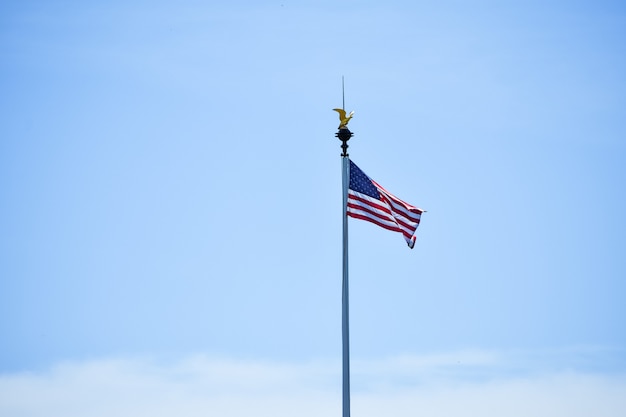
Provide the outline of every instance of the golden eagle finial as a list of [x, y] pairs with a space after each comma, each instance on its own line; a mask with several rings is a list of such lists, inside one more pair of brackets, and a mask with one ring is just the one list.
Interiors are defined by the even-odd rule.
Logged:
[[339, 129], [346, 128], [347, 128], [348, 123], [353, 116], [354, 112], [354, 111], [350, 112], [350, 114], [346, 116], [346, 111], [343, 109], [335, 108], [333, 110], [339, 113], [340, 122]]

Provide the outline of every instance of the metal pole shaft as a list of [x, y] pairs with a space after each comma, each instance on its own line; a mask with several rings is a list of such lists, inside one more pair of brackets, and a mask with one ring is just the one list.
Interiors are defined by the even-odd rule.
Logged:
[[342, 292], [342, 353], [343, 367], [343, 412], [342, 417], [350, 417], [350, 389], [349, 328], [349, 296], [348, 273], [348, 225], [347, 210], [349, 171], [349, 158], [345, 153], [342, 157], [342, 177], [343, 199], [343, 267]]

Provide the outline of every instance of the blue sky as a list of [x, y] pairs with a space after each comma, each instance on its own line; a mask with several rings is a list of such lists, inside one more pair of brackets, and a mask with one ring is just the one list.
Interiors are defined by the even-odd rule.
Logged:
[[354, 110], [349, 156], [369, 175], [403, 200], [426, 209], [413, 251], [399, 235], [350, 219], [351, 340], [355, 414], [448, 415], [571, 415], [618, 416], [626, 411], [626, 335], [624, 231], [626, 154], [626, 7], [617, 1], [469, 1], [413, 2], [319, 1], [147, 2], [7, 1], [0, 8], [0, 285], [0, 414], [15, 415], [153, 415], [156, 408], [164, 415], [221, 413], [228, 406], [233, 415], [288, 415], [301, 407], [311, 414], [340, 412], [341, 300], [341, 167], [335, 108], [341, 106], [341, 76], [345, 77], [347, 111]]

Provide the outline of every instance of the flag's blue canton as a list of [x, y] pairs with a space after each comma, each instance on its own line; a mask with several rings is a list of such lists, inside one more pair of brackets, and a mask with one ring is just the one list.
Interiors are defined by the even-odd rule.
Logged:
[[370, 178], [355, 164], [350, 160], [350, 174], [349, 189], [369, 196], [380, 200], [381, 198], [380, 194], [377, 189], [373, 184]]

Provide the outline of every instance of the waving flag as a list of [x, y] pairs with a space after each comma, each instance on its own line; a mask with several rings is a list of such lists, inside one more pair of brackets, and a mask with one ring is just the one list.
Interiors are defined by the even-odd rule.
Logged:
[[357, 165], [350, 161], [350, 171], [348, 192], [347, 215], [351, 217], [368, 221], [389, 230], [402, 233], [409, 247], [413, 249], [415, 241], [415, 232], [420, 222], [421, 214], [425, 211], [401, 200], [390, 193], [364, 173]]

